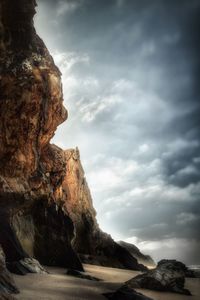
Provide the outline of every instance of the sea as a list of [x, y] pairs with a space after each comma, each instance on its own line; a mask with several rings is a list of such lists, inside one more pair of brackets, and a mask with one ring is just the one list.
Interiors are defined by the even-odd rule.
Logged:
[[187, 266], [189, 270], [191, 270], [195, 272], [196, 276], [200, 278], [200, 265], [191, 265]]

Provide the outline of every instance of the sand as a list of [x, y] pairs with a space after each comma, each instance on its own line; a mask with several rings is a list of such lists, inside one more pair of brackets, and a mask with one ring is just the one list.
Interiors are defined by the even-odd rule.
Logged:
[[[65, 274], [65, 269], [57, 268], [47, 268], [51, 274], [44, 275], [40, 274], [29, 274], [25, 276], [14, 275], [16, 283], [20, 290], [20, 294], [16, 295], [16, 299], [25, 300], [87, 300], [105, 300], [106, 298], [100, 294], [112, 291], [120, 287], [122, 283], [135, 276], [139, 273], [134, 271], [109, 268], [90, 265], [84, 265], [87, 274], [97, 277], [103, 280], [99, 282], [76, 278]], [[139, 291], [155, 300], [200, 300], [200, 279], [186, 279], [186, 288], [189, 288], [193, 295], [192, 297], [170, 293], [164, 293], [141, 289]]]

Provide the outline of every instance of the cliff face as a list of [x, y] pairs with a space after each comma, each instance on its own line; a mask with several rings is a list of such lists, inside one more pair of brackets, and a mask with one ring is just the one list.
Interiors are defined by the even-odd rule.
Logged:
[[148, 255], [143, 254], [135, 245], [122, 241], [119, 241], [118, 244], [127, 249], [131, 255], [137, 259], [139, 263], [145, 265], [146, 267], [150, 267], [152, 268], [156, 267], [156, 264], [152, 258]]
[[65, 209], [71, 218], [74, 224], [75, 233], [72, 241], [73, 247], [77, 253], [79, 253], [81, 260], [86, 263], [97, 264], [106, 266], [139, 270], [145, 270], [144, 266], [138, 264], [137, 259], [132, 256], [125, 248], [115, 242], [111, 237], [111, 236], [101, 231], [97, 222], [95, 209], [94, 209], [91, 195], [85, 176], [81, 162], [78, 148], [64, 151], [67, 163], [66, 167], [67, 169], [66, 175], [62, 185], [66, 195]]
[[[0, 157], [0, 242], [6, 257], [6, 264], [10, 271], [20, 274], [25, 274], [29, 272], [46, 272], [39, 263], [83, 270], [82, 265], [76, 253], [79, 253], [83, 261], [109, 266], [133, 269], [142, 269], [126, 249], [115, 243], [110, 236], [102, 232], [98, 226], [90, 192], [86, 182], [81, 164], [78, 149], [65, 151], [49, 143], [58, 125], [67, 119], [67, 112], [63, 105], [63, 98], [61, 80], [61, 75], [43, 42], [36, 34], [33, 24], [33, 19], [36, 4], [34, 0], [2, 0], [0, 4]], [[5, 269], [0, 259], [0, 271]], [[39, 262], [31, 258], [36, 257]]]
[[49, 143], [58, 125], [67, 119], [67, 112], [63, 105], [63, 99], [60, 73], [42, 40], [37, 36], [33, 24], [33, 17], [35, 13], [36, 1], [14, 0], [2, 0], [0, 6], [0, 91], [0, 243], [4, 250], [7, 262], [10, 264], [30, 256], [36, 256], [42, 263], [72, 267], [82, 269], [80, 261], [71, 247], [71, 241], [73, 234], [73, 225], [71, 220], [62, 209], [63, 194], [61, 185], [66, 171], [65, 167], [66, 163], [63, 151]]
[[88, 185], [85, 176], [80, 159], [80, 156], [78, 148], [74, 149], [70, 149], [65, 151], [66, 165], [66, 175], [63, 182], [63, 189], [66, 195], [65, 209], [71, 218], [73, 222], [74, 226], [74, 233], [73, 246], [75, 250], [79, 253], [84, 253], [89, 254], [91, 251], [92, 241], [94, 237], [95, 232], [100, 230], [99, 229], [96, 219], [96, 212], [93, 206], [92, 199]]

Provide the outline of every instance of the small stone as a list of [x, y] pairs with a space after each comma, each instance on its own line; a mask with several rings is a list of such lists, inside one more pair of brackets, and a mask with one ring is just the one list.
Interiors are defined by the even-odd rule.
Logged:
[[68, 269], [66, 272], [66, 274], [71, 276], [78, 277], [78, 278], [90, 280], [95, 281], [100, 281], [100, 279], [89, 275], [87, 275], [79, 271], [71, 269]]

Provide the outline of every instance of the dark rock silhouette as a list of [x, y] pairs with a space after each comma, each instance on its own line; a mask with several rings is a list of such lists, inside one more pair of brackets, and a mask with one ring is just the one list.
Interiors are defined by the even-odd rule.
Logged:
[[158, 263], [156, 268], [145, 273], [137, 276], [130, 280], [126, 282], [126, 286], [133, 288], [142, 288], [161, 291], [168, 291], [187, 295], [191, 295], [190, 291], [184, 288], [186, 271], [185, 265], [175, 260], [163, 260]]
[[146, 296], [125, 285], [121, 287], [115, 292], [113, 293], [107, 293], [103, 294], [107, 299], [114, 300], [153, 300], [153, 299]]
[[127, 249], [131, 255], [137, 259], [139, 263], [145, 265], [147, 267], [155, 267], [156, 265], [156, 264], [153, 260], [149, 255], [146, 255], [142, 253], [141, 252], [136, 246], [130, 243], [125, 242], [123, 241], [119, 241], [118, 244]]
[[3, 251], [1, 247], [0, 248], [0, 299], [15, 299], [9, 294], [15, 294], [19, 293], [18, 288], [17, 288], [13, 279], [11, 275], [8, 271], [6, 267], [5, 259]]
[[163, 259], [159, 261], [157, 265], [159, 267], [165, 266], [165, 268], [172, 270], [179, 271], [184, 273], [185, 277], [193, 278], [197, 277], [195, 276], [195, 272], [191, 270], [183, 263], [179, 261], [175, 260], [173, 260]]
[[95, 281], [101, 281], [100, 279], [92, 276], [88, 275], [76, 270], [72, 269], [68, 269], [66, 272], [66, 275], [68, 275], [76, 277], [83, 279]]

